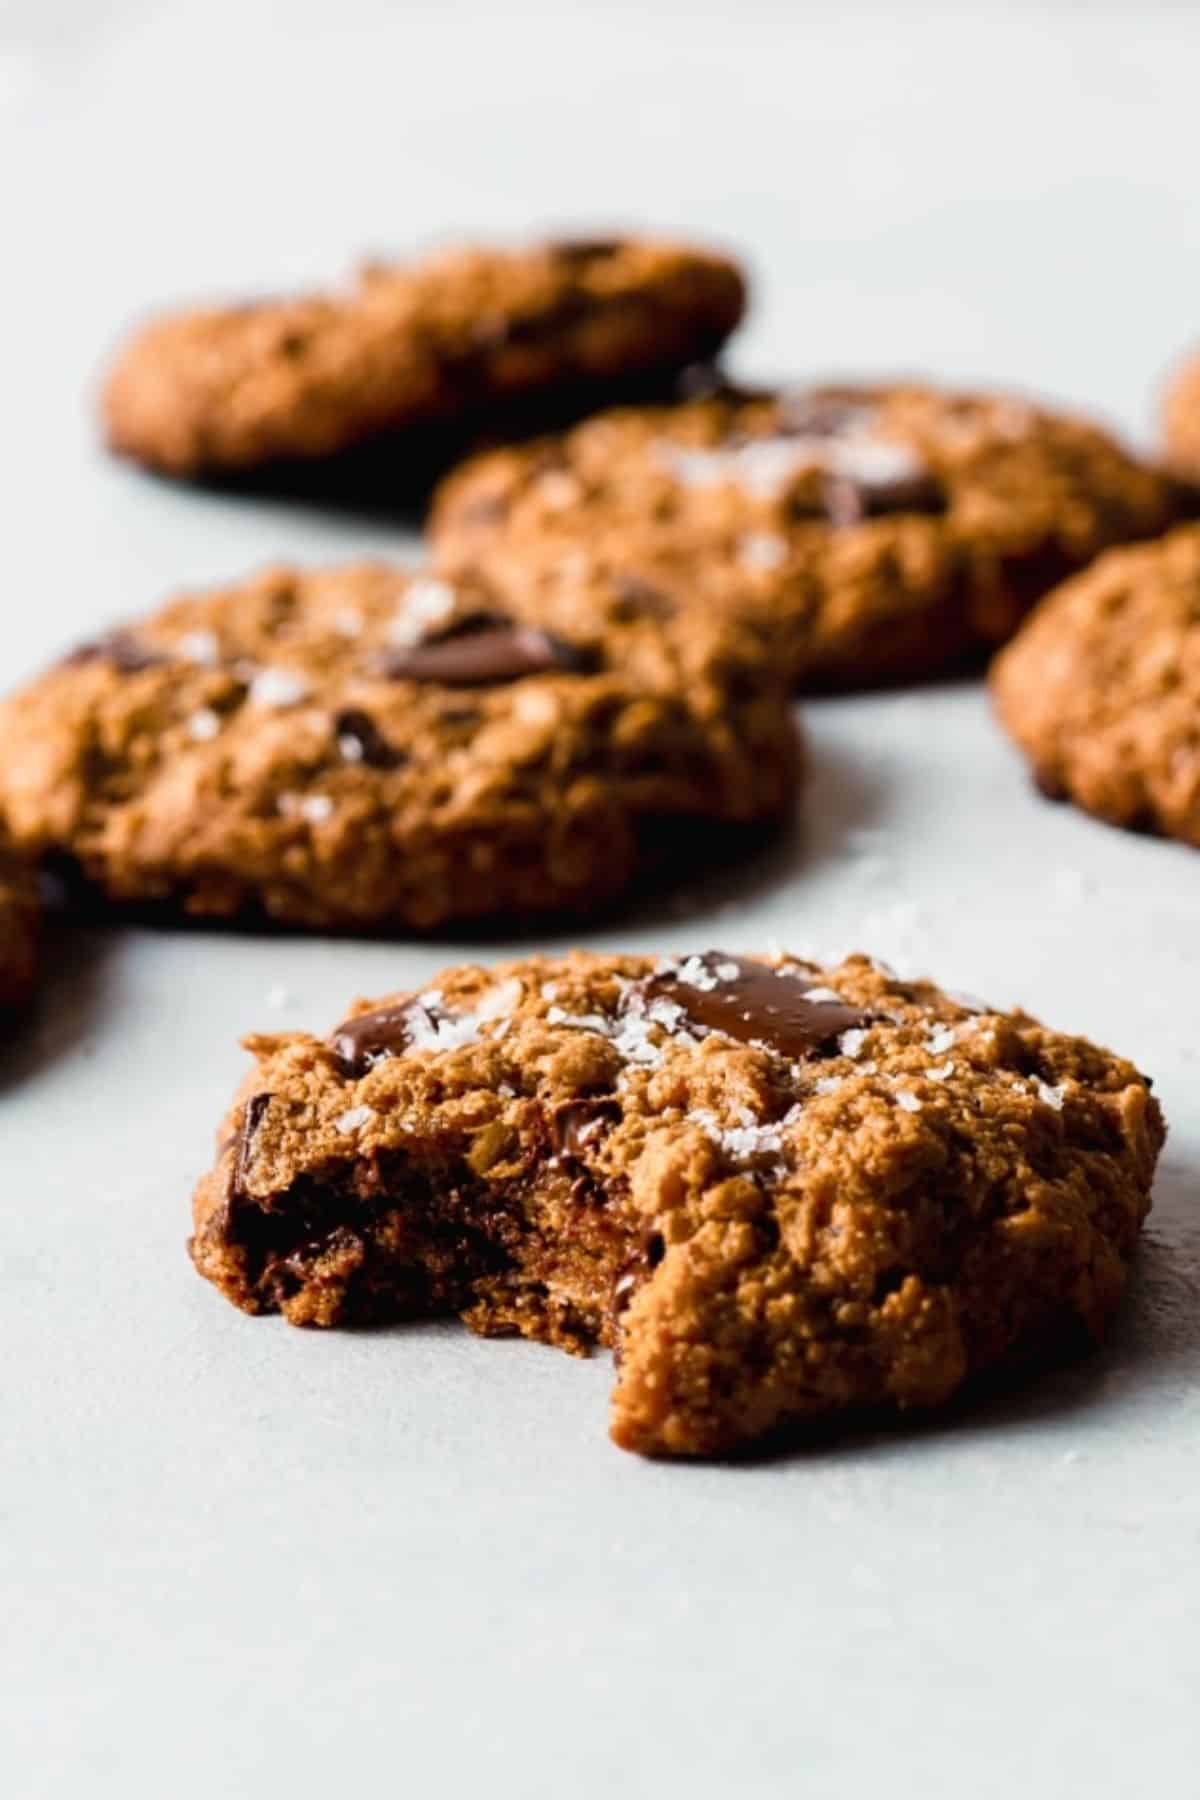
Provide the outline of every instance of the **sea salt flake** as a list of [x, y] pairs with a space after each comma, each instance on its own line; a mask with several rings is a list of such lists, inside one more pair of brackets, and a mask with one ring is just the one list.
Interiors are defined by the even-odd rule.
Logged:
[[482, 999], [475, 1008], [476, 1017], [484, 1022], [502, 1019], [509, 1015], [520, 1002], [523, 990], [519, 978], [514, 977], [495, 985]]
[[944, 1054], [956, 1042], [958, 1033], [956, 1027], [943, 1027], [932, 1032], [925, 1042], [925, 1049], [935, 1055]]
[[549, 1001], [553, 1001], [557, 997], [559, 990], [559, 986], [558, 982], [548, 981], [542, 983], [540, 989], [541, 998], [542, 997]]
[[347, 734], [341, 734], [337, 740], [339, 751], [344, 761], [353, 764], [361, 763], [364, 759], [364, 745], [358, 737]]
[[[693, 955], [686, 958], [676, 966], [673, 972], [680, 982], [704, 992], [714, 991], [722, 978], [699, 956]], [[669, 968], [662, 969], [660, 964], [661, 972], [668, 973], [672, 972]], [[732, 979], [727, 976], [722, 979]]]
[[895, 1097], [897, 1105], [903, 1110], [910, 1113], [916, 1113], [922, 1110], [922, 1102], [917, 1095], [906, 1089], [901, 1089], [896, 1092]]
[[945, 1082], [955, 1073], [955, 1064], [951, 1061], [947, 1061], [942, 1067], [930, 1067], [925, 1072], [926, 1078], [936, 1082]]
[[180, 638], [176, 647], [180, 655], [187, 661], [210, 666], [214, 665], [219, 661], [220, 651], [219, 640], [214, 632], [207, 630], [196, 630], [185, 634]]
[[613, 1036], [613, 1022], [602, 1014], [591, 1014], [575, 1015], [569, 1014], [555, 1004], [548, 1008], [546, 1018], [548, 1023], [589, 1031], [608, 1037]]
[[260, 670], [254, 675], [250, 683], [248, 697], [255, 704], [272, 707], [287, 707], [298, 703], [307, 697], [309, 690], [307, 682], [292, 670], [268, 667]]
[[832, 1004], [841, 1005], [845, 1004], [844, 998], [827, 986], [817, 986], [806, 989], [804, 996], [806, 1001], [820, 1005]]
[[300, 795], [292, 793], [283, 793], [278, 798], [277, 806], [280, 813], [290, 817], [299, 817], [311, 824], [319, 824], [328, 820], [334, 812], [334, 800], [328, 795]]
[[347, 1110], [335, 1120], [336, 1129], [342, 1134], [350, 1134], [367, 1124], [376, 1116], [375, 1109], [368, 1105], [362, 1104]]
[[737, 553], [739, 561], [749, 567], [767, 570], [776, 568], [786, 560], [787, 545], [784, 539], [772, 533], [752, 533], [744, 536], [737, 541]]
[[779, 1155], [783, 1148], [783, 1137], [780, 1125], [755, 1121], [725, 1128], [711, 1111], [699, 1109], [690, 1115], [694, 1123], [698, 1124], [709, 1138], [735, 1160], [747, 1160], [767, 1154]]
[[185, 723], [189, 736], [194, 740], [200, 742], [211, 741], [219, 735], [221, 728], [221, 717], [210, 708], [201, 708], [190, 715]]
[[1040, 1099], [1054, 1110], [1061, 1112], [1064, 1104], [1065, 1088], [1061, 1086], [1052, 1086], [1039, 1079], [1036, 1083], [1036, 1091]]
[[834, 1092], [843, 1085], [843, 1078], [838, 1076], [826, 1076], [817, 1080], [814, 1084], [814, 1091], [821, 1094], [828, 1094]]
[[427, 994], [415, 1001], [409, 1009], [406, 1018], [410, 1041], [413, 1047], [447, 1051], [464, 1047], [477, 1041], [480, 1023], [475, 1014], [470, 1012], [459, 1015], [443, 1015], [438, 1010], [441, 994], [431, 989]]
[[392, 643], [405, 647], [417, 644], [427, 635], [431, 627], [445, 622], [453, 612], [456, 602], [456, 591], [450, 583], [433, 577], [417, 578], [410, 583], [401, 597], [399, 611], [388, 626], [387, 635]]
[[857, 1059], [860, 1055], [868, 1035], [867, 1029], [851, 1028], [841, 1034], [838, 1040], [838, 1046], [842, 1054], [852, 1059]]

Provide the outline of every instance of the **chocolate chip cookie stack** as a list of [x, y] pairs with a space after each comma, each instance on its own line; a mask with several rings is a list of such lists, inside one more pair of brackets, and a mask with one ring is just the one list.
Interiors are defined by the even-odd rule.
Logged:
[[[1180, 487], [1092, 425], [1012, 398], [914, 384], [738, 388], [711, 367], [745, 310], [745, 280], [731, 259], [693, 246], [627, 238], [450, 252], [407, 265], [372, 266], [338, 294], [190, 312], [146, 326], [118, 355], [103, 396], [110, 446], [162, 474], [196, 481], [368, 483], [401, 497], [432, 486], [426, 567], [271, 568], [217, 592], [185, 595], [76, 649], [0, 707], [0, 1004], [22, 1000], [32, 982], [33, 867], [49, 860], [94, 909], [354, 932], [428, 935], [465, 920], [522, 926], [616, 907], [649, 875], [666, 880], [787, 815], [803, 768], [789, 693], [930, 678], [1016, 639], [995, 665], [996, 703], [1048, 786], [1111, 818], [1200, 838], [1200, 527], [1161, 536], [1180, 511]], [[835, 966], [719, 952], [655, 958], [585, 954], [448, 968], [434, 984], [362, 1005], [329, 1036], [263, 1036], [195, 1201], [194, 1263], [238, 1306], [318, 1326], [454, 1312], [474, 1328], [617, 1354], [612, 1436], [646, 1454], [709, 1455], [857, 1408], [939, 1405], [967, 1381], [1103, 1330], [1119, 1298], [1165, 1129], [1147, 1081], [1128, 1062], [1017, 1015], [968, 1006], [858, 955]]]

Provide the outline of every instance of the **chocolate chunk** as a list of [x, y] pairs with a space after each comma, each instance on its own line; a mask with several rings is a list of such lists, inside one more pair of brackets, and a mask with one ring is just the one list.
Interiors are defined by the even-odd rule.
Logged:
[[618, 573], [612, 578], [615, 597], [614, 615], [622, 619], [648, 618], [658, 620], [667, 619], [675, 615], [677, 608], [674, 598], [635, 573]]
[[536, 627], [523, 625], [489, 614], [466, 620], [451, 630], [410, 648], [387, 653], [379, 660], [378, 669], [388, 679], [435, 683], [453, 687], [470, 687], [512, 682], [527, 676], [553, 672], [583, 673], [597, 666], [593, 657], [582, 649]]
[[[808, 994], [820, 985], [792, 970], [778, 971], [750, 960], [713, 951], [697, 958], [712, 986], [696, 986], [673, 973], [652, 977], [646, 987], [649, 993], [666, 997], [682, 1008], [689, 1023], [748, 1043], [763, 1044], [796, 1059], [831, 1043], [843, 1032], [869, 1023], [871, 1013], [839, 1002], [808, 999]], [[725, 970], [737, 971], [727, 977]]]
[[371, 716], [366, 712], [356, 708], [337, 713], [334, 724], [335, 734], [345, 753], [347, 745], [358, 747], [356, 755], [352, 749], [347, 760], [355, 760], [377, 769], [394, 769], [408, 759], [390, 745]]
[[235, 1199], [243, 1196], [256, 1134], [273, 1096], [267, 1092], [252, 1095], [244, 1108], [239, 1130], [234, 1141], [236, 1145], [230, 1183], [230, 1198]]
[[131, 631], [116, 630], [97, 640], [80, 645], [61, 660], [64, 666], [76, 666], [99, 660], [107, 661], [121, 673], [136, 673], [153, 667], [165, 665], [170, 659], [163, 653], [140, 642]]
[[364, 1074], [378, 1061], [405, 1049], [411, 1040], [411, 1001], [369, 1012], [343, 1022], [331, 1035], [328, 1041], [344, 1076], [354, 1079]]
[[571, 265], [584, 264], [608, 258], [618, 253], [623, 246], [621, 240], [613, 238], [554, 240], [549, 247], [553, 255], [560, 260]]
[[556, 1108], [551, 1120], [551, 1136], [556, 1155], [565, 1162], [577, 1161], [588, 1146], [595, 1144], [609, 1126], [619, 1122], [622, 1116], [620, 1106], [613, 1100], [583, 1097], [563, 1102]]
[[823, 495], [825, 515], [834, 526], [850, 526], [868, 518], [899, 512], [938, 514], [945, 510], [945, 498], [937, 482], [927, 471], [919, 470], [909, 475], [888, 479], [869, 480], [840, 474], [831, 475], [826, 481]]

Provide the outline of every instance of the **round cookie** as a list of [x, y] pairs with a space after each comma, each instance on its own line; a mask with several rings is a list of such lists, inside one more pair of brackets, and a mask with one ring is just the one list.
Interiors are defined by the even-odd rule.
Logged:
[[431, 528], [437, 559], [450, 572], [474, 569], [510, 581], [529, 566], [569, 562], [581, 540], [607, 559], [615, 578], [673, 559], [692, 572], [697, 601], [765, 624], [791, 677], [807, 687], [842, 687], [932, 675], [1004, 641], [1043, 592], [1112, 543], [1161, 531], [1170, 517], [1171, 486], [1088, 423], [1056, 416], [1018, 400], [909, 385], [752, 394], [725, 390], [670, 407], [620, 409], [591, 418], [559, 437], [475, 457], [447, 477], [436, 494]]
[[192, 1255], [198, 1270], [247, 1312], [282, 1312], [293, 1324], [327, 1326], [455, 1313], [482, 1335], [517, 1333], [577, 1351], [611, 1345], [618, 1361], [610, 1431], [622, 1448], [660, 1455], [722, 1454], [783, 1427], [867, 1409], [937, 1407], [976, 1376], [1047, 1360], [1078, 1338], [1097, 1338], [1114, 1314], [1165, 1132], [1148, 1083], [1128, 1062], [1022, 1015], [979, 1010], [856, 956], [833, 967], [716, 952], [671, 958], [582, 954], [449, 969], [424, 990], [361, 1003], [326, 1040], [295, 1032], [247, 1038], [256, 1062], [222, 1128], [218, 1162], [195, 1192]]
[[171, 314], [145, 326], [124, 346], [108, 376], [101, 406], [110, 447], [158, 471], [181, 476], [221, 475], [326, 458], [386, 437], [419, 466], [442, 428], [460, 428], [464, 436], [501, 421], [508, 432], [520, 429], [522, 411], [550, 403], [559, 417], [577, 416], [623, 386], [668, 376], [715, 353], [743, 314], [746, 286], [735, 263], [690, 245], [632, 239], [562, 241], [521, 249], [462, 247], [408, 263], [370, 265], [341, 292]]
[[0, 1020], [24, 1006], [32, 996], [36, 979], [38, 930], [40, 911], [35, 878], [31, 870], [8, 853], [0, 841]]
[[748, 635], [638, 617], [577, 639], [519, 619], [492, 594], [390, 566], [365, 564], [313, 572], [274, 568], [225, 591], [182, 597], [144, 621], [79, 649], [0, 707], [0, 812], [23, 854], [67, 859], [110, 902], [159, 904], [206, 917], [262, 916], [285, 924], [364, 931], [429, 930], [456, 919], [592, 910], [679, 854], [707, 847], [716, 828], [774, 820], [794, 795], [796, 735], [785, 698], [763, 649]]
[[992, 667], [992, 693], [1000, 718], [1032, 763], [1039, 786], [1052, 797], [1066, 798], [1113, 824], [1163, 833], [1200, 847], [1200, 526], [1182, 526], [1152, 544], [1111, 552], [1047, 599]]

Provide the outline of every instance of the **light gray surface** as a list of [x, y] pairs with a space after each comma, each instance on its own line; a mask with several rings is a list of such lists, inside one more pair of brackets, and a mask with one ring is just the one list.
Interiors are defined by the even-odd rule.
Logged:
[[[193, 1276], [182, 1253], [188, 1193], [242, 1062], [233, 1042], [243, 1028], [332, 1023], [350, 996], [420, 980], [445, 958], [429, 948], [126, 933], [63, 946], [51, 995], [0, 1089], [0, 1388], [4, 1790], [23, 1800], [375, 1793], [557, 1795], [1063, 1796], [1193, 1792], [1200, 1740], [1200, 1210], [1198, 858], [1039, 803], [972, 686], [812, 706], [813, 774], [797, 839], [734, 882], [595, 941], [640, 946], [856, 945], [1111, 1042], [1153, 1072], [1173, 1128], [1141, 1269], [1119, 1337], [1101, 1356], [965, 1423], [848, 1442], [752, 1469], [654, 1467], [619, 1454], [603, 1435], [608, 1368], [445, 1329], [315, 1336], [239, 1316]], [[357, 252], [457, 230], [636, 219], [708, 229], [748, 247], [761, 278], [760, 308], [738, 351], [746, 371], [902, 368], [1028, 384], [1144, 429], [1161, 366], [1198, 332], [1194, 9], [980, 6], [949, 10], [725, 6], [408, 7], [360, 4], [0, 0], [0, 169], [4, 169], [4, 525], [7, 665], [13, 679], [101, 621], [267, 559], [393, 549], [390, 531], [167, 489], [107, 463], [93, 444], [85, 390], [112, 332], [150, 300], [334, 274]]]

